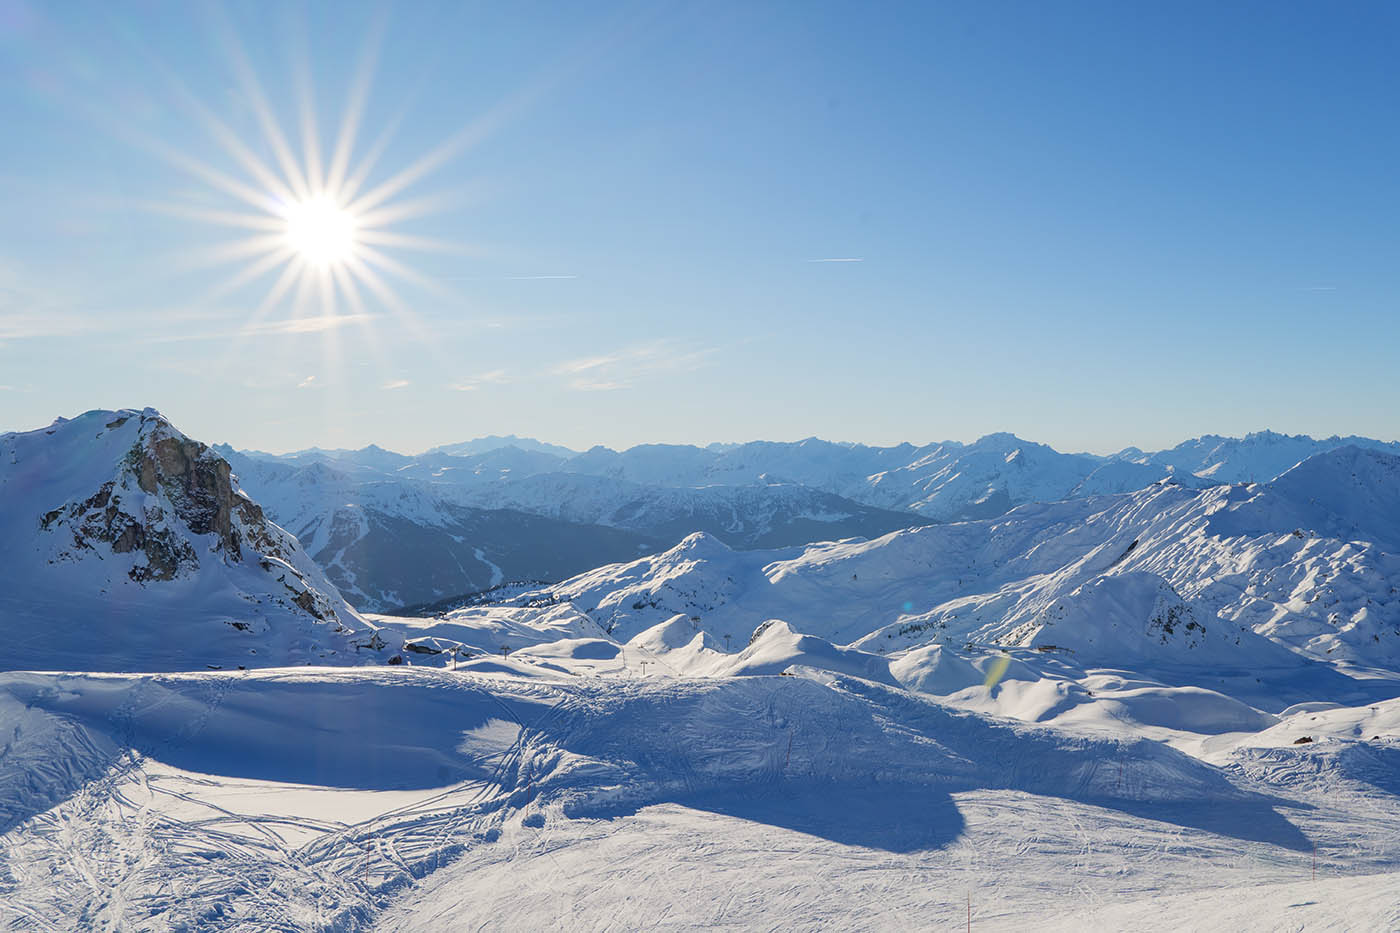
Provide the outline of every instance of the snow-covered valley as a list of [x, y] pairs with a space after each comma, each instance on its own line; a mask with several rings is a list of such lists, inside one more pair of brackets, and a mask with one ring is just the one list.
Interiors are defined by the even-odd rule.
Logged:
[[[240, 470], [151, 411], [96, 412], [0, 441], [0, 930], [814, 929], [1395, 930], [1400, 924], [1400, 457], [1376, 444], [1325, 444], [1257, 482], [1212, 483], [1198, 473], [1250, 470], [1222, 438], [1168, 460], [1146, 454], [1113, 461], [1153, 470], [1143, 483], [1028, 499], [983, 518], [906, 527], [867, 537], [736, 548], [702, 529], [655, 548], [553, 583], [499, 585], [456, 607], [417, 617], [358, 612], [312, 558], [326, 542], [286, 532], [240, 489]], [[535, 493], [597, 517], [556, 470]], [[673, 466], [628, 467], [608, 483], [677, 482]], [[797, 485], [845, 470], [815, 456]], [[307, 516], [336, 500], [310, 490]], [[763, 514], [768, 496], [729, 504]]]

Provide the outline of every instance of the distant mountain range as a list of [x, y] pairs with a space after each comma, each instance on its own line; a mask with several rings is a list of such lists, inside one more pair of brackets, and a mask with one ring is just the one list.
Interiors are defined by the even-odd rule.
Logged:
[[1190, 488], [1271, 479], [1312, 455], [1346, 446], [1400, 454], [1400, 444], [1355, 437], [1319, 439], [1264, 431], [1239, 438], [1204, 436], [1156, 453], [1131, 448], [1110, 456], [1063, 452], [1001, 432], [972, 442], [875, 447], [818, 440], [712, 445], [644, 445], [620, 451], [598, 446], [581, 453], [523, 437], [490, 437], [439, 447], [411, 457], [372, 446], [353, 451], [312, 449], [279, 456], [218, 446], [246, 487], [281, 525], [295, 533], [353, 605], [370, 612], [428, 603], [513, 580], [560, 580], [595, 566], [663, 549], [700, 530], [735, 548], [775, 547], [880, 534], [922, 524], [995, 517], [1018, 505], [1132, 491], [1166, 478]]
[[[859, 675], [885, 681], [878, 658], [897, 654], [906, 669], [936, 658], [923, 649], [990, 646], [1064, 653], [1082, 665], [1133, 666], [1205, 665], [1230, 669], [1286, 667], [1298, 655], [1394, 668], [1400, 653], [1400, 456], [1349, 446], [1315, 455], [1268, 483], [1191, 488], [1168, 480], [1128, 493], [1022, 505], [994, 519], [911, 528], [876, 539], [757, 551], [735, 551], [708, 535], [696, 534], [664, 553], [597, 569], [551, 587], [506, 594], [494, 603], [544, 615], [567, 605], [621, 643], [639, 639], [678, 669], [708, 670], [705, 664], [781, 632], [780, 642], [798, 631], [808, 640], [776, 669], [804, 662], [802, 652], [859, 664]], [[455, 626], [478, 625], [493, 612], [489, 604], [453, 612], [431, 633], [449, 637]], [[892, 674], [901, 684], [913, 675], [905, 669]]]
[[350, 602], [367, 611], [384, 611], [484, 589], [514, 580], [557, 581], [600, 565], [664, 549], [699, 529], [738, 547], [774, 546], [855, 536], [868, 537], [927, 521], [919, 516], [873, 507], [802, 485], [775, 483], [696, 487], [662, 486], [557, 470], [559, 457], [508, 447], [463, 457], [437, 453], [413, 459], [377, 450], [330, 456], [321, 452], [266, 459], [220, 447], [244, 485], [286, 529], [293, 532]]

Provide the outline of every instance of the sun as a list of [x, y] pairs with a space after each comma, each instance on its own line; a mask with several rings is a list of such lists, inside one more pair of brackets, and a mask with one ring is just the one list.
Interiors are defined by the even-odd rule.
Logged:
[[285, 211], [285, 244], [298, 256], [313, 267], [322, 268], [345, 265], [353, 259], [356, 253], [358, 221], [355, 215], [329, 196], [323, 195], [289, 203]]
[[299, 332], [329, 332], [350, 320], [367, 326], [386, 313], [416, 331], [412, 308], [398, 295], [398, 286], [407, 284], [444, 300], [457, 300], [451, 289], [400, 258], [405, 252], [470, 253], [466, 244], [404, 232], [398, 227], [426, 215], [457, 209], [461, 194], [431, 190], [405, 196], [431, 174], [481, 140], [492, 125], [489, 114], [466, 124], [437, 146], [386, 177], [375, 178], [380, 156], [389, 148], [399, 124], [396, 117], [383, 122], [372, 142], [356, 157], [355, 148], [364, 119], [381, 32], [374, 30], [354, 71], [343, 113], [331, 146], [323, 147], [308, 73], [296, 78], [297, 133], [289, 134], [231, 27], [222, 34], [241, 93], [262, 135], [251, 139], [245, 129], [232, 126], [214, 109], [183, 89], [180, 99], [238, 171], [186, 155], [158, 140], [137, 138], [154, 155], [213, 189], [217, 200], [153, 202], [152, 209], [241, 231], [240, 235], [203, 249], [180, 248], [184, 261], [193, 268], [234, 264], [238, 269], [209, 288], [200, 303], [213, 303], [262, 282], [270, 282], [261, 300], [247, 311], [245, 332], [283, 325]]

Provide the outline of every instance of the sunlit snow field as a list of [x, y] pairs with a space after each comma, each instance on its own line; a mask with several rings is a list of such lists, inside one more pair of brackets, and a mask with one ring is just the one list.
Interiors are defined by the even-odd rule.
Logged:
[[1241, 732], [1213, 737], [1218, 768], [1101, 720], [1090, 733], [1049, 730], [955, 711], [896, 689], [826, 674], [701, 680], [619, 671], [533, 679], [434, 670], [304, 670], [149, 676], [9, 674], [0, 679], [5, 721], [15, 723], [0, 761], [4, 830], [4, 925], [13, 929], [194, 929], [221, 925], [276, 929], [634, 928], [643, 926], [769, 928], [831, 924], [861, 929], [922, 929], [962, 919], [988, 930], [1054, 921], [1075, 928], [1281, 929], [1296, 920], [1311, 929], [1387, 929], [1400, 918], [1400, 810], [1396, 743], [1362, 747], [1346, 741], [1359, 731], [1400, 727], [1400, 705], [1296, 713], [1283, 724], [1316, 738], [1302, 751]]

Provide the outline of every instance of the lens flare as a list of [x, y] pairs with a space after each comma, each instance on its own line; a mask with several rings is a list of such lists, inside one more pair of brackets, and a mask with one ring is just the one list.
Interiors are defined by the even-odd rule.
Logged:
[[994, 661], [989, 667], [984, 682], [984, 686], [989, 690], [994, 689], [1004, 676], [1008, 669], [1012, 658], [1008, 655], [1002, 655]]

